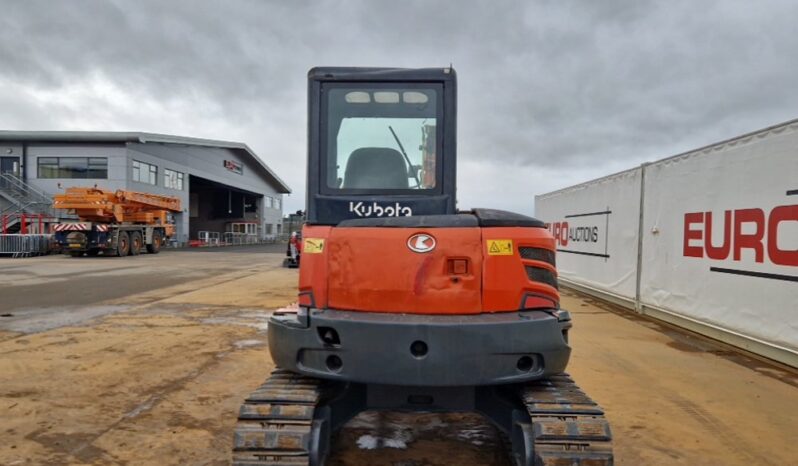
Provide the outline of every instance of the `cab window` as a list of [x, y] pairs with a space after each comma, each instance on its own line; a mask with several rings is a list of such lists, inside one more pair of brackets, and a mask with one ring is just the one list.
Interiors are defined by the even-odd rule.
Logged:
[[366, 88], [346, 87], [338, 87], [329, 89], [327, 106], [326, 183], [328, 188], [336, 190], [428, 190], [437, 187], [439, 110], [439, 89], [427, 87], [400, 88], [382, 87]]

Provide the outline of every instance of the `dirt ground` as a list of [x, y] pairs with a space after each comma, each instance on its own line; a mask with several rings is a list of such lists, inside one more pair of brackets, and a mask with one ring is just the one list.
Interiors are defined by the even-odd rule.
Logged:
[[[156, 256], [74, 259], [60, 256], [0, 261], [0, 464], [228, 464], [232, 429], [240, 401], [263, 380], [271, 368], [265, 333], [269, 312], [293, 302], [297, 271], [280, 268], [280, 248], [239, 248], [225, 251], [165, 252]], [[617, 464], [625, 465], [798, 464], [798, 379], [794, 373], [732, 351], [727, 348], [651, 322], [572, 293], [565, 293], [563, 305], [574, 313], [575, 327], [570, 336], [574, 350], [569, 372], [606, 409], [614, 433]], [[473, 414], [413, 415], [368, 412], [357, 417], [338, 434], [330, 464], [360, 466], [506, 465], [495, 430]]]

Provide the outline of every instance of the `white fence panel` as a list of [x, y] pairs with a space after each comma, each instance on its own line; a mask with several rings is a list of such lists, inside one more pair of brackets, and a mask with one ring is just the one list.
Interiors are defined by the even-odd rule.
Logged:
[[27, 257], [48, 254], [50, 251], [51, 234], [0, 234], [0, 256], [9, 257]]
[[798, 123], [769, 130], [649, 165], [645, 167], [644, 220], [640, 296], [642, 305], [666, 311], [757, 342], [798, 351], [798, 191], [798, 143]]
[[636, 295], [637, 254], [638, 242], [641, 171], [637, 168], [573, 187], [535, 197], [536, 216], [548, 224], [549, 229], [557, 240], [557, 263], [560, 276], [577, 284], [604, 291], [624, 300], [634, 300]]
[[536, 197], [536, 215], [547, 223], [558, 241], [560, 275], [568, 284], [660, 319], [798, 367], [798, 119], [611, 176]]

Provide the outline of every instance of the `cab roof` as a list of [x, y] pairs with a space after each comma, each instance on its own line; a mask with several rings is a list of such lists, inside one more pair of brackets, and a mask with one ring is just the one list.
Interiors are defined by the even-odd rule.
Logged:
[[308, 71], [308, 78], [312, 80], [325, 81], [383, 81], [387, 82], [398, 81], [456, 81], [456, 72], [452, 67], [440, 68], [376, 68], [368, 67], [314, 67]]

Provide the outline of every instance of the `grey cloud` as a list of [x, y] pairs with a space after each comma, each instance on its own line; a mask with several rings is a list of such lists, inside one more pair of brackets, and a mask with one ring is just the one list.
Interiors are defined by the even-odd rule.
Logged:
[[[665, 156], [798, 116], [798, 95], [793, 90], [798, 72], [796, 63], [798, 4], [787, 1], [662, 2], [622, 0], [609, 2], [573, 1], [378, 1], [234, 1], [123, 1], [5, 2], [0, 20], [0, 83], [14, 83], [0, 88], [0, 123], [22, 129], [135, 129], [246, 141], [293, 186], [295, 193], [286, 205], [292, 209], [301, 207], [304, 188], [305, 72], [316, 65], [443, 66], [453, 63], [459, 74], [459, 146], [463, 200], [489, 206], [507, 206], [507, 189], [499, 182], [473, 188], [483, 160], [526, 174], [530, 182], [513, 188], [513, 205], [529, 213], [534, 194], [646, 160]], [[157, 107], [116, 108], [108, 96], [88, 96], [80, 102], [50, 108], [9, 94], [11, 88], [57, 92], [78, 86], [95, 76], [113, 83], [118, 92], [148, 100]], [[534, 178], [544, 171], [547, 179]]]

